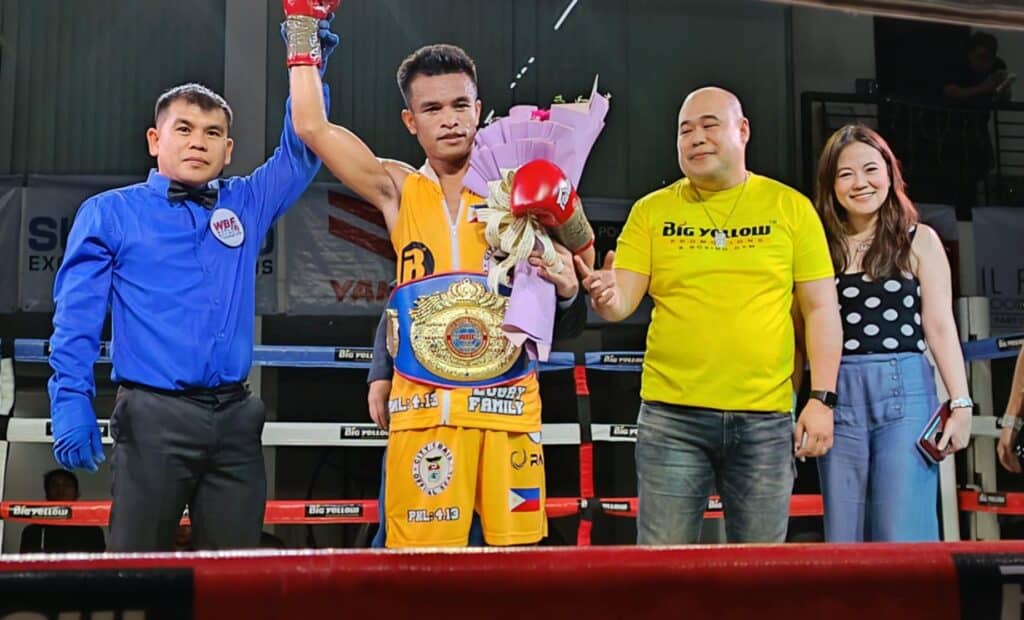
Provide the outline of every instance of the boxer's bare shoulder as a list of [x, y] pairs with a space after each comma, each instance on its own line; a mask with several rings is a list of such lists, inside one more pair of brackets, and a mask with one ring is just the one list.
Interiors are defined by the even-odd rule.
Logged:
[[401, 192], [405, 182], [409, 175], [416, 172], [416, 168], [405, 162], [398, 160], [381, 158], [380, 161], [391, 178], [398, 191], [400, 203]]

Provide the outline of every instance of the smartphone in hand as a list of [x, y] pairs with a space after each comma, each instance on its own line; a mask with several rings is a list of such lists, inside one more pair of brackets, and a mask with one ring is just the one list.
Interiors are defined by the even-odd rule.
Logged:
[[939, 463], [949, 454], [953, 452], [948, 444], [946, 450], [940, 451], [938, 447], [943, 432], [950, 415], [949, 401], [945, 401], [933, 412], [925, 426], [918, 440], [918, 447], [927, 460], [935, 464]]

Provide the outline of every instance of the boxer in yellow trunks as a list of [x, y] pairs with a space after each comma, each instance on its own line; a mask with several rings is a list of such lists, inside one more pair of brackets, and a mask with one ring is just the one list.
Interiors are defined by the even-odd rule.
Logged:
[[[541, 406], [536, 372], [528, 370], [525, 375], [496, 387], [443, 389], [405, 376], [397, 359], [389, 402], [390, 434], [388, 447], [386, 497], [389, 546], [421, 545], [465, 546], [473, 509], [480, 514], [485, 540], [493, 546], [534, 543], [545, 536], [543, 454], [540, 442]], [[429, 163], [418, 171], [406, 174], [402, 184], [400, 209], [391, 236], [397, 257], [396, 266], [399, 287], [436, 274], [459, 272], [485, 273], [487, 246], [483, 236], [483, 226], [472, 218], [473, 206], [483, 199], [462, 188], [454, 215], [448, 207], [438, 178]]]
[[[418, 352], [411, 363], [409, 323], [397, 323], [395, 369], [388, 406], [390, 421], [385, 498], [388, 547], [465, 546], [474, 510], [480, 515], [485, 540], [492, 545], [534, 544], [546, 535], [544, 463], [540, 441], [541, 405], [535, 366], [523, 356], [507, 360], [511, 368], [468, 384], [442, 380], [444, 361]], [[488, 254], [483, 225], [474, 218], [474, 207], [485, 200], [463, 187], [481, 111], [474, 63], [462, 49], [449, 45], [430, 45], [411, 54], [398, 69], [398, 82], [406, 105], [401, 119], [425, 152], [427, 161], [419, 170], [393, 161], [380, 161], [352, 132], [326, 121], [318, 72], [312, 67], [292, 67], [290, 80], [296, 132], [345, 185], [382, 210], [396, 254], [397, 288], [390, 304], [400, 303], [404, 294], [420, 301], [428, 294], [454, 296], [485, 280]], [[546, 270], [536, 254], [529, 259], [543, 278], [553, 283], [557, 293], [556, 333], [581, 330], [586, 311], [577, 296], [578, 284], [569, 251], [556, 245], [564, 269], [558, 275]], [[473, 350], [493, 342], [471, 325], [454, 325], [448, 333], [454, 351]]]

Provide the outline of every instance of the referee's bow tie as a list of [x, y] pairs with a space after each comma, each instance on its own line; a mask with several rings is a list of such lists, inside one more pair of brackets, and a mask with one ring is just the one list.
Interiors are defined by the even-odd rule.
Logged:
[[176, 181], [171, 181], [168, 187], [167, 197], [170, 202], [181, 202], [186, 200], [190, 200], [208, 209], [213, 208], [217, 202], [218, 198], [218, 189], [208, 185], [200, 188], [196, 188], [184, 185]]

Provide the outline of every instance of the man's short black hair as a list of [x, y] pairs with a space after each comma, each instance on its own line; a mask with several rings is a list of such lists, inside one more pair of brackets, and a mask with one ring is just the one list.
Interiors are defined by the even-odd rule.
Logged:
[[161, 116], [174, 101], [183, 100], [190, 104], [196, 105], [206, 112], [219, 109], [225, 113], [229, 127], [233, 120], [233, 112], [224, 98], [204, 85], [196, 83], [187, 83], [172, 88], [163, 93], [156, 102], [154, 112], [154, 125], [158, 125]]
[[76, 492], [79, 488], [79, 482], [75, 474], [67, 470], [58, 468], [47, 472], [44, 476], [44, 491], [49, 498], [51, 483], [59, 477], [65, 477], [73, 482]]
[[477, 75], [475, 63], [469, 55], [460, 47], [449, 44], [435, 44], [422, 47], [408, 56], [400, 65], [397, 74], [397, 82], [407, 106], [409, 101], [410, 86], [415, 77], [420, 75], [431, 76], [459, 73], [463, 73], [470, 78], [475, 88], [477, 87]]
[[968, 43], [968, 50], [972, 51], [978, 48], [983, 48], [990, 52], [992, 55], [996, 55], [998, 51], [998, 40], [991, 34], [979, 31], [975, 31], [970, 37]]

